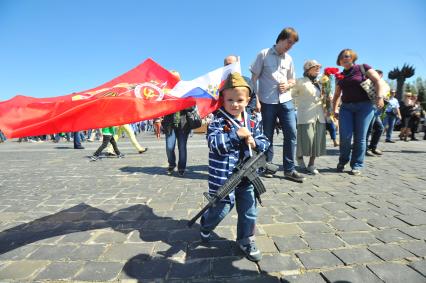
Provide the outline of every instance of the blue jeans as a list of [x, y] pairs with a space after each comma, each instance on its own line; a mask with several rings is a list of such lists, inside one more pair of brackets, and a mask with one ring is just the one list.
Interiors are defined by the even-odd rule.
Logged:
[[[339, 121], [340, 145], [339, 165], [346, 165], [350, 160], [350, 165], [352, 169], [357, 170], [361, 169], [363, 166], [366, 149], [366, 136], [369, 126], [374, 114], [374, 107], [370, 101], [364, 101], [366, 102], [348, 103], [343, 103], [340, 108]], [[354, 137], [353, 148], [352, 147], [352, 136]]]
[[386, 141], [390, 141], [392, 136], [393, 131], [397, 117], [392, 113], [386, 113], [386, 115], [384, 121], [385, 126], [387, 125], [388, 127], [386, 133]]
[[271, 162], [273, 159], [273, 137], [277, 117], [279, 119], [282, 129], [284, 137], [283, 144], [283, 167], [285, 172], [291, 172], [295, 170], [294, 159], [296, 148], [296, 119], [294, 107], [292, 100], [287, 102], [278, 104], [269, 104], [261, 103], [261, 107], [262, 119], [264, 135], [267, 137], [271, 144], [269, 148], [266, 152], [267, 162]]
[[166, 131], [166, 151], [168, 162], [170, 167], [176, 167], [176, 163], [175, 146], [177, 140], [179, 155], [178, 170], [185, 170], [187, 161], [187, 142], [189, 134], [189, 130], [179, 129], [174, 128], [169, 131]]
[[[254, 235], [257, 215], [256, 201], [254, 193], [254, 188], [251, 184], [247, 186], [238, 186], [235, 190], [235, 202], [238, 215], [237, 228], [237, 241], [242, 241]], [[206, 232], [213, 231], [215, 228], [225, 217], [232, 209], [234, 205], [226, 202], [221, 202], [217, 205], [207, 210], [203, 215], [201, 219], [201, 231]]]
[[81, 132], [77, 131], [79, 132], [75, 132], [74, 131], [73, 136], [74, 147], [81, 147]]
[[332, 140], [335, 141], [336, 139], [336, 127], [334, 123], [332, 122], [327, 122], [326, 125], [326, 129], [329, 133]]
[[367, 133], [366, 139], [366, 143], [368, 146], [368, 140], [371, 133], [371, 137], [370, 144], [367, 148], [373, 150], [377, 149], [377, 146], [380, 140], [380, 138], [384, 130], [384, 127], [380, 117], [380, 113], [375, 113], [369, 126]]

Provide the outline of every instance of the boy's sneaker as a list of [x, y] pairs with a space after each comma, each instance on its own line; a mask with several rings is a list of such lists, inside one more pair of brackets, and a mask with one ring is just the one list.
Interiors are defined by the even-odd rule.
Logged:
[[246, 256], [247, 259], [254, 262], [258, 262], [262, 259], [262, 255], [260, 251], [258, 250], [254, 241], [251, 241], [249, 244], [245, 245], [239, 244], [240, 249], [243, 251]]
[[370, 151], [376, 155], [383, 155], [383, 152], [381, 150], [377, 149], [373, 149]]
[[200, 231], [200, 237], [202, 242], [204, 243], [208, 243], [210, 240], [210, 232], [206, 232]]
[[344, 172], [345, 165], [339, 164], [337, 164], [337, 169], [336, 167], [337, 172]]
[[98, 156], [94, 156], [94, 155], [90, 157], [90, 161], [96, 161], [100, 158]]
[[117, 158], [124, 158], [125, 156], [125, 155], [121, 153], [117, 155]]
[[361, 171], [356, 169], [352, 169], [350, 173], [351, 173], [351, 175], [357, 176], [361, 175]]

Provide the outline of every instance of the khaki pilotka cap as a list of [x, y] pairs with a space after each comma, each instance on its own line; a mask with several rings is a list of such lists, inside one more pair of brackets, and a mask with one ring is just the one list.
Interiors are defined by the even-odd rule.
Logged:
[[228, 89], [238, 87], [247, 87], [249, 90], [249, 96], [251, 92], [252, 94], [252, 90], [250, 86], [246, 81], [239, 73], [235, 72], [228, 75], [227, 79], [226, 79], [221, 87], [220, 87], [219, 91], [220, 95], [226, 89]]

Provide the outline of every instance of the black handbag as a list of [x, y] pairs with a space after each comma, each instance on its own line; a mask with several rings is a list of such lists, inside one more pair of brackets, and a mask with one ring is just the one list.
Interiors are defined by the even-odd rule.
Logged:
[[191, 111], [186, 112], [186, 121], [189, 128], [190, 129], [196, 129], [202, 126], [202, 120], [200, 116], [196, 107]]

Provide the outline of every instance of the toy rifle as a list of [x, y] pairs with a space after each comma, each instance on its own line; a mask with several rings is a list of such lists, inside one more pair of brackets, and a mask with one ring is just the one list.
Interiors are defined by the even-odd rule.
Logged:
[[266, 189], [257, 172], [261, 168], [269, 172], [274, 173], [278, 170], [278, 166], [266, 162], [266, 157], [263, 152], [258, 152], [254, 151], [252, 156], [245, 159], [238, 163], [229, 179], [219, 188], [215, 194], [210, 194], [206, 192], [204, 194], [208, 201], [207, 205], [190, 220], [187, 225], [191, 227], [204, 212], [218, 204], [223, 199], [233, 191], [242, 181], [246, 179], [252, 183], [254, 187], [255, 195], [261, 206], [262, 204], [260, 195], [266, 192]]

